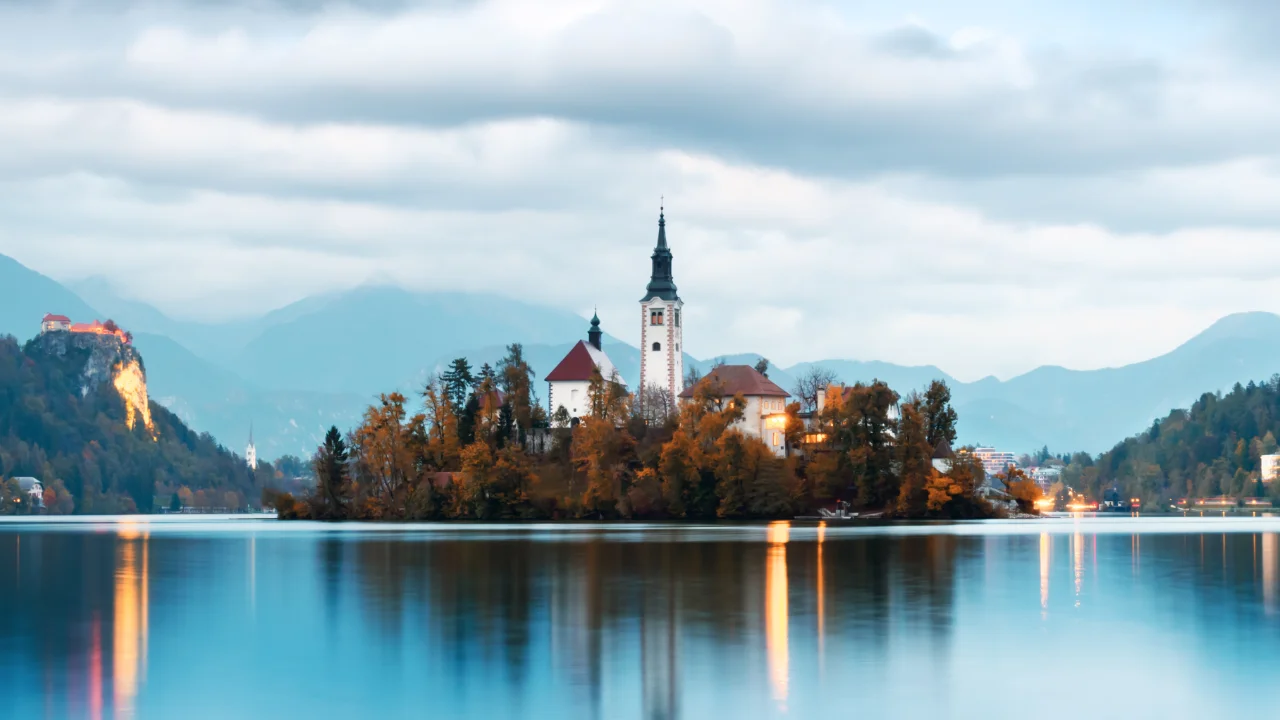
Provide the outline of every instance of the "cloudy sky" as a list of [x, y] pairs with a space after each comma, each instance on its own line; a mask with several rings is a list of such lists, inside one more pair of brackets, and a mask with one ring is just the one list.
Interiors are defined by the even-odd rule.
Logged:
[[665, 196], [678, 285], [687, 304], [686, 349], [698, 356], [756, 350], [781, 363], [836, 357], [936, 364], [963, 379], [1011, 375], [1045, 363], [1087, 369], [1136, 361], [1166, 351], [1228, 312], [1280, 309], [1280, 54], [1271, 41], [1280, 29], [1280, 5], [1249, 0], [811, 2], [807, 0], [487, 0], [0, 0], [0, 252], [63, 281], [97, 275], [178, 317], [216, 319], [254, 314], [318, 292], [381, 281], [413, 288], [493, 291], [588, 314], [597, 304], [608, 331], [632, 342], [661, 196]]

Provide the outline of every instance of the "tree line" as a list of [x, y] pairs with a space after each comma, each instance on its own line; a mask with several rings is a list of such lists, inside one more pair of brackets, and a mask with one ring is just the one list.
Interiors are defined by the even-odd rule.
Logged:
[[1166, 417], [1155, 420], [1148, 429], [1121, 442], [1096, 458], [1084, 452], [1062, 456], [1062, 484], [1097, 500], [1113, 493], [1121, 498], [1138, 498], [1144, 507], [1165, 509], [1182, 499], [1227, 496], [1238, 498], [1266, 496], [1280, 501], [1280, 484], [1263, 482], [1261, 457], [1277, 453], [1277, 438], [1280, 434], [1280, 374], [1260, 383], [1237, 384], [1227, 393], [1205, 393], [1187, 409], [1172, 410]]
[[385, 393], [364, 412], [361, 423], [346, 433], [331, 427], [312, 460], [316, 486], [306, 493], [279, 493], [267, 499], [283, 518], [395, 520], [492, 519], [680, 519], [699, 520], [791, 517], [844, 501], [859, 509], [899, 517], [984, 517], [996, 512], [977, 493], [984, 480], [981, 463], [962, 453], [941, 472], [931, 462], [936, 449], [954, 442], [957, 418], [944, 382], [901, 397], [881, 381], [842, 388], [826, 376], [802, 378], [811, 385], [826, 379], [826, 401], [819, 412], [815, 392], [799, 392], [781, 419], [787, 452], [779, 458], [763, 441], [734, 425], [744, 417], [746, 398], [727, 393], [714, 374], [688, 378], [693, 397], [677, 405], [667, 397], [649, 403], [628, 393], [617, 377], [604, 378], [597, 368], [588, 384], [588, 413], [571, 423], [562, 407], [549, 414], [533, 393], [533, 373], [519, 344], [511, 344], [497, 367], [483, 366], [476, 372], [464, 357], [453, 361], [446, 371], [430, 378], [412, 399], [400, 393]]

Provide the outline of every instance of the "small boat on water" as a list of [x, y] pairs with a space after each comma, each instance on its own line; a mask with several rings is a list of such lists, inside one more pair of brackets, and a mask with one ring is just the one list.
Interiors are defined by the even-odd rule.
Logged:
[[859, 518], [859, 513], [855, 512], [849, 512], [849, 503], [842, 501], [837, 502], [835, 510], [830, 510], [826, 508], [819, 508], [818, 515], [804, 516], [796, 516], [795, 520], [811, 520], [836, 521], [853, 520]]

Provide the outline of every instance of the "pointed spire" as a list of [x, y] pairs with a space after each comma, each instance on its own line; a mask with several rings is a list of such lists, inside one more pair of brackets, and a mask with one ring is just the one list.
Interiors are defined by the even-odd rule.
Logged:
[[588, 342], [598, 350], [602, 349], [601, 338], [602, 340], [602, 332], [600, 328], [600, 321], [598, 317], [598, 310], [593, 313], [590, 328], [588, 334]]
[[652, 255], [652, 272], [646, 295], [642, 300], [647, 300], [656, 296], [668, 301], [679, 300], [672, 273], [672, 254], [668, 245], [665, 229], [665, 208], [663, 202], [660, 206], [659, 229], [657, 243]]

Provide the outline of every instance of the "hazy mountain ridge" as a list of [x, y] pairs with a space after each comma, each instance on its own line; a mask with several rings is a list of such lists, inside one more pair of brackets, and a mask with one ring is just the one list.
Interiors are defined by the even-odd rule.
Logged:
[[[149, 305], [120, 298], [105, 284], [91, 280], [75, 284], [92, 298], [93, 305], [54, 281], [0, 255], [0, 281], [15, 299], [0, 305], [0, 330], [25, 340], [36, 333], [43, 312], [59, 312], [76, 317], [112, 317], [132, 331], [146, 362], [153, 396], [198, 430], [207, 431], [232, 448], [246, 443], [251, 421], [262, 456], [309, 453], [330, 423], [349, 428], [378, 393], [396, 390], [414, 394], [430, 373], [441, 371], [454, 357], [467, 356], [475, 367], [500, 360], [510, 342], [521, 342], [537, 379], [537, 394], [545, 400], [544, 378], [577, 340], [586, 338], [587, 320], [575, 314], [497, 296], [472, 293], [416, 293], [393, 287], [371, 286], [310, 297], [257, 318], [221, 324], [175, 322]], [[1280, 370], [1280, 317], [1266, 312], [1229, 315], [1167, 354], [1128, 366], [1082, 371], [1047, 365], [1002, 382], [992, 377], [962, 383], [936, 366], [903, 366], [885, 362], [832, 359], [770, 368], [770, 378], [789, 391], [797, 377], [815, 364], [832, 370], [844, 383], [882, 379], [903, 395], [937, 378], [949, 382], [960, 418], [960, 441], [1024, 451], [1047, 445], [1055, 451], [1104, 451], [1175, 407], [1186, 407], [1202, 394], [1269, 377]], [[607, 336], [605, 347], [627, 384], [636, 387], [639, 373], [639, 349]], [[753, 364], [762, 356], [746, 353], [699, 360], [685, 355], [685, 364], [704, 373], [717, 361]]]

